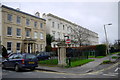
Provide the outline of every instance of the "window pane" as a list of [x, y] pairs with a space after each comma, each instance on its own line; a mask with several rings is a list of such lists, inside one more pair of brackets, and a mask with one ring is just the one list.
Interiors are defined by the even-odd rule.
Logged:
[[52, 22], [52, 26], [54, 29], [54, 22]]
[[45, 39], [43, 37], [43, 33], [40, 33], [40, 39]]
[[7, 20], [12, 21], [12, 15], [10, 14], [7, 15]]
[[30, 37], [30, 31], [28, 30], [26, 30], [26, 37]]
[[30, 25], [30, 20], [28, 19], [26, 19], [26, 25]]
[[36, 32], [34, 32], [34, 38], [38, 38], [38, 33]]
[[12, 35], [12, 27], [8, 27], [7, 30], [7, 35]]
[[20, 50], [20, 43], [17, 43], [16, 48], [17, 46], [17, 50]]
[[37, 57], [34, 55], [26, 55], [26, 59], [35, 59]]
[[43, 24], [41, 22], [40, 24], [40, 28], [43, 28]]
[[59, 23], [58, 25], [58, 30], [59, 28]]
[[34, 27], [37, 27], [37, 22], [34, 22]]
[[18, 15], [17, 18], [17, 23], [19, 24], [21, 19]]
[[11, 50], [12, 42], [7, 42], [7, 50]]
[[21, 36], [21, 29], [18, 29], [17, 27], [17, 32], [16, 30], [17, 36]]

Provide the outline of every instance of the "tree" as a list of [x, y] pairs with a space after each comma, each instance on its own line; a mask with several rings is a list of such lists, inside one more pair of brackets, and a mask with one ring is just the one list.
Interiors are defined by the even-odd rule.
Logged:
[[72, 29], [74, 36], [75, 34], [75, 39], [76, 39], [78, 44], [81, 46], [86, 43], [89, 45], [90, 44], [91, 44], [89, 39], [90, 37], [89, 31], [86, 29], [81, 29], [80, 25], [79, 27], [75, 28], [76, 27], [72, 28], [71, 26], [71, 31]]
[[120, 51], [120, 40], [115, 40], [114, 47], [117, 51]]
[[46, 37], [47, 46], [46, 47], [46, 51], [49, 52], [52, 50], [51, 44], [53, 40], [53, 36], [52, 36], [49, 34], [47, 34]]
[[7, 58], [8, 55], [7, 50], [3, 45], [2, 47], [2, 57]]
[[49, 33], [48, 35], [47, 33], [46, 38], [47, 45], [51, 45], [51, 44], [53, 40], [53, 35], [52, 37]]

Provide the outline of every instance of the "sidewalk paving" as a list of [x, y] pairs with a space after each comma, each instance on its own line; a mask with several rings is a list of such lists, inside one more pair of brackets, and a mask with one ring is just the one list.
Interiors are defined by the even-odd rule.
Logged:
[[[38, 69], [48, 71], [62, 72], [67, 73], [84, 73], [88, 72], [92, 70], [95, 70], [93, 69], [97, 67], [105, 60], [109, 60], [109, 56], [102, 58], [95, 58], [94, 57], [95, 61], [93, 61], [81, 66], [70, 68], [54, 67], [44, 66], [40, 66], [40, 64], [38, 68], [35, 69]], [[114, 56], [116, 56], [116, 54], [111, 55]], [[110, 60], [115, 61], [113, 59]]]

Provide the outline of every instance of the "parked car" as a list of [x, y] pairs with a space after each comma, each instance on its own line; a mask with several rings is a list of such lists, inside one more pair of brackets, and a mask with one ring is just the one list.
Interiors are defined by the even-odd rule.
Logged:
[[3, 61], [2, 62], [2, 68], [13, 68], [16, 70], [14, 71], [19, 71], [26, 68], [33, 70], [36, 68], [34, 67], [38, 67], [38, 60], [35, 55], [27, 53], [15, 53], [8, 58]]
[[39, 54], [37, 54], [38, 61], [39, 60], [43, 60], [50, 59], [51, 58], [50, 54], [49, 54], [46, 52], [39, 52]]

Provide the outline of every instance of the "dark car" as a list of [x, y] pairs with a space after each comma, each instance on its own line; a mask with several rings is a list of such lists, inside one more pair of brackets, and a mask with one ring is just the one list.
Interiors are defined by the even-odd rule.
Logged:
[[14, 71], [19, 71], [26, 68], [33, 70], [36, 68], [34, 67], [38, 67], [38, 60], [35, 55], [27, 53], [15, 53], [8, 58], [3, 61], [2, 62], [2, 67], [5, 68], [13, 68], [16, 70]]
[[50, 59], [51, 58], [49, 53], [45, 52], [41, 52], [38, 54], [37, 55], [38, 60], [43, 60]]

